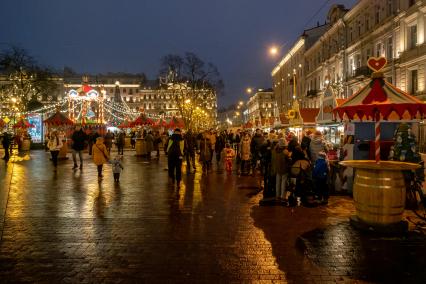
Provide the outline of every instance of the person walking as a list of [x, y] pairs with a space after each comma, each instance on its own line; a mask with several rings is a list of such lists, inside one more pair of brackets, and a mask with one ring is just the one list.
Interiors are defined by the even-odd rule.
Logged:
[[185, 149], [185, 154], [187, 169], [186, 167], [188, 175], [190, 172], [191, 164], [194, 172], [196, 171], [195, 160], [195, 155], [197, 148], [197, 143], [196, 138], [191, 129], [189, 129], [187, 133], [184, 135]]
[[182, 137], [180, 129], [176, 128], [173, 133], [168, 142], [167, 152], [168, 162], [168, 173], [170, 181], [174, 184], [176, 179], [177, 186], [180, 187], [181, 175], [181, 170], [183, 158], [184, 148], [184, 141]]
[[154, 151], [156, 152], [156, 158], [159, 158], [160, 156], [160, 145], [162, 142], [162, 141], [159, 131], [155, 131], [154, 136], [154, 141], [153, 143], [154, 147]]
[[199, 158], [201, 163], [202, 163], [203, 173], [207, 173], [209, 171], [211, 162], [212, 152], [210, 138], [208, 131], [206, 131], [199, 137], [198, 144], [199, 154], [200, 154]]
[[288, 177], [288, 173], [290, 166], [290, 158], [286, 143], [284, 138], [280, 138], [272, 154], [273, 167], [273, 171], [276, 175], [276, 199], [279, 201], [287, 202], [287, 195], [286, 188]]
[[124, 131], [122, 131], [118, 134], [117, 138], [117, 142], [116, 143], [117, 147], [118, 155], [123, 155], [124, 153], [125, 139], [126, 135]]
[[77, 154], [79, 155], [80, 165], [80, 169], [84, 168], [83, 167], [83, 152], [85, 144], [85, 142], [87, 139], [87, 137], [83, 130], [80, 126], [76, 126], [75, 130], [72, 135], [71, 140], [72, 138], [72, 152], [73, 162], [74, 164], [73, 169], [77, 169], [78, 168], [76, 156]]
[[260, 150], [265, 141], [264, 138], [260, 129], [256, 129], [256, 130], [255, 134], [251, 140], [250, 148], [252, 160], [252, 165], [251, 171], [252, 169], [252, 174], [254, 177], [255, 171], [255, 170], [260, 161], [261, 157], [261, 155]]
[[133, 130], [131, 133], [131, 148], [134, 149], [135, 149], [136, 141], [136, 134]]
[[151, 152], [153, 151], [154, 147], [154, 138], [151, 131], [149, 131], [144, 137], [144, 139], [146, 144], [147, 158], [150, 159], [151, 159]]
[[95, 164], [97, 167], [98, 175], [99, 180], [103, 177], [102, 172], [103, 168], [103, 164], [107, 163], [109, 160], [109, 154], [102, 137], [98, 137], [95, 144], [93, 145], [92, 150], [92, 154], [93, 160]]
[[101, 136], [99, 134], [95, 129], [95, 131], [91, 130], [91, 134], [90, 132], [88, 140], [89, 148], [89, 155], [92, 155], [92, 150], [93, 146], [96, 142], [96, 139]]
[[216, 156], [217, 169], [220, 170], [221, 170], [220, 160], [221, 160], [222, 151], [225, 147], [226, 142], [226, 138], [221, 132], [216, 138], [214, 149]]
[[12, 140], [8, 132], [6, 130], [3, 134], [2, 143], [3, 148], [5, 152], [3, 159], [4, 161], [5, 159], [6, 163], [9, 161], [10, 157], [10, 150], [9, 150], [11, 143]]
[[235, 157], [235, 152], [230, 143], [226, 143], [225, 148], [223, 149], [225, 169], [228, 175], [232, 173], [234, 157]]
[[108, 130], [104, 138], [104, 143], [107, 149], [108, 153], [112, 152], [111, 151], [112, 146], [114, 137], [114, 134], [109, 130]]
[[238, 153], [240, 157], [241, 162], [240, 163], [240, 168], [239, 175], [248, 175], [250, 171], [250, 147], [251, 143], [250, 136], [248, 133], [246, 133], [240, 143]]
[[115, 184], [116, 183], [119, 183], [121, 173], [124, 168], [121, 161], [122, 160], [122, 156], [121, 155], [117, 155], [111, 162], [113, 175]]
[[52, 160], [54, 167], [54, 171], [58, 170], [57, 169], [57, 165], [59, 152], [63, 145], [62, 140], [60, 139], [57, 131], [53, 131], [51, 134], [48, 144], [48, 147], [50, 151]]

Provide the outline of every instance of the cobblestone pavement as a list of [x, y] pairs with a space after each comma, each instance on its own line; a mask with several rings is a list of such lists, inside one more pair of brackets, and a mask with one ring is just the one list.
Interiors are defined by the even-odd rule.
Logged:
[[[0, 246], [0, 283], [28, 282], [117, 283], [121, 282], [152, 283], [227, 283], [231, 282], [322, 283], [360, 283], [364, 281], [379, 281], [386, 278], [364, 278], [338, 259], [327, 260], [326, 264], [333, 263], [333, 270], [318, 259], [314, 241], [318, 228], [326, 230], [335, 226], [343, 226], [353, 211], [351, 199], [343, 197], [333, 197], [327, 207], [310, 208], [258, 207], [260, 195], [254, 195], [256, 181], [252, 178], [238, 178], [234, 175], [214, 172], [207, 176], [202, 176], [200, 172], [184, 176], [184, 183], [180, 189], [168, 185], [165, 156], [149, 161], [135, 157], [131, 151], [125, 153], [123, 174], [119, 185], [114, 185], [110, 167], [106, 165], [103, 180], [98, 183], [95, 167], [86, 155], [83, 170], [72, 171], [72, 161], [61, 161], [57, 173], [53, 173], [48, 154], [42, 151], [32, 151], [30, 157], [22, 157], [6, 166], [0, 161], [0, 207], [2, 236]], [[307, 245], [301, 249], [296, 246], [302, 235]], [[328, 255], [332, 257], [336, 247], [332, 245]], [[351, 244], [353, 252], [359, 248], [356, 242]], [[395, 263], [403, 260], [396, 258]]]

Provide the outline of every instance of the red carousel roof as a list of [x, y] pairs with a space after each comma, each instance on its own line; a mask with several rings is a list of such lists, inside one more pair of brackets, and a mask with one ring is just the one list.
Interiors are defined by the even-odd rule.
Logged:
[[373, 120], [382, 119], [387, 120], [393, 113], [400, 119], [406, 118], [413, 119], [418, 116], [423, 117], [426, 112], [426, 104], [414, 97], [399, 89], [390, 83], [384, 80], [383, 75], [380, 71], [386, 63], [386, 59], [376, 70], [377, 61], [382, 59], [371, 58], [368, 63], [370, 67], [377, 72], [373, 73], [371, 82], [362, 88], [340, 105], [333, 110], [335, 116], [339, 116], [342, 120], [345, 116], [349, 119], [361, 119]]
[[72, 125], [74, 124], [74, 122], [60, 112], [56, 112], [55, 114], [45, 120], [44, 119], [44, 123], [50, 126], [70, 125]]
[[24, 129], [36, 127], [34, 125], [30, 123], [25, 119], [21, 118], [13, 127], [14, 128], [19, 128]]

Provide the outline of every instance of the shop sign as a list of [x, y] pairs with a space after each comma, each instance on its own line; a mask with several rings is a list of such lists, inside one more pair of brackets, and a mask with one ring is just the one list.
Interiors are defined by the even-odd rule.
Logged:
[[42, 125], [42, 119], [40, 114], [32, 114], [28, 116], [28, 122], [33, 125], [35, 126], [33, 127], [28, 129], [28, 132], [31, 137], [32, 142], [35, 143], [42, 143], [42, 130], [43, 132]]
[[355, 124], [353, 123], [346, 123], [344, 127], [344, 134], [347, 135], [355, 135]]

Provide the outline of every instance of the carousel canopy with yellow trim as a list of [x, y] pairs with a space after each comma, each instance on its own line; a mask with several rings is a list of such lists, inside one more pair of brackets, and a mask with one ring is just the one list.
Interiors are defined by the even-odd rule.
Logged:
[[380, 115], [380, 119], [386, 120], [394, 118], [399, 119], [408, 119], [423, 118], [423, 116], [426, 112], [426, 104], [420, 100], [395, 87], [395, 86], [384, 80], [382, 73], [377, 73], [372, 79], [370, 83], [366, 85], [340, 105], [333, 110], [334, 116], [338, 116], [342, 119], [347, 118], [351, 120], [353, 119], [368, 120], [375, 120], [377, 115]]

